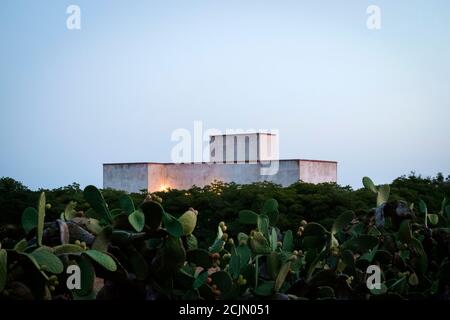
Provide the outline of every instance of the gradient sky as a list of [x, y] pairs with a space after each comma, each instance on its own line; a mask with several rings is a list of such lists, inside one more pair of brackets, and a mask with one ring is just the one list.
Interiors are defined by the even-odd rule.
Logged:
[[[63, 0], [2, 0], [0, 6], [0, 176], [11, 176], [32, 188], [64, 186], [73, 182], [102, 186], [102, 162], [170, 161], [171, 133], [178, 128], [193, 130], [194, 120], [202, 120], [205, 128], [280, 129], [280, 158], [339, 160], [338, 179], [339, 184], [361, 187], [361, 176], [368, 175], [377, 183], [387, 183], [396, 177], [414, 171], [423, 175], [450, 174], [450, 1], [372, 0], [313, 1], [287, 0], [163, 0], [157, 1]], [[81, 30], [70, 31], [66, 27], [66, 7], [75, 3], [81, 7]], [[366, 8], [373, 3], [382, 9], [382, 29], [377, 31], [368, 30]]]

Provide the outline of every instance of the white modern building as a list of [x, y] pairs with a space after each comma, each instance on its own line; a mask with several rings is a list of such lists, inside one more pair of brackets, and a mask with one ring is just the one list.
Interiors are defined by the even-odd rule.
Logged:
[[269, 181], [284, 186], [288, 186], [300, 180], [309, 183], [337, 182], [337, 162], [333, 161], [295, 159], [287, 160], [279, 160], [278, 149], [278, 140], [276, 135], [268, 133], [244, 133], [240, 134], [216, 135], [210, 137], [210, 161], [198, 163], [158, 163], [152, 162], [130, 163], [108, 163], [103, 165], [103, 187], [132, 192], [138, 192], [143, 189], [152, 192], [168, 189], [188, 189], [195, 185], [201, 187], [209, 184], [214, 181], [233, 182], [240, 184], [249, 184], [255, 182]]

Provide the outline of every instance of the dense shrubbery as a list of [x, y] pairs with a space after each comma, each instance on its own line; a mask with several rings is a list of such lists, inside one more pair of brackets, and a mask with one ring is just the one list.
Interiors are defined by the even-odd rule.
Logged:
[[[215, 235], [210, 226], [215, 225], [223, 220], [230, 224], [236, 221], [237, 215], [240, 210], [247, 209], [258, 211], [261, 205], [266, 199], [273, 198], [278, 201], [280, 216], [278, 225], [281, 230], [296, 229], [302, 219], [319, 222], [329, 227], [335, 217], [347, 210], [360, 211], [366, 211], [373, 207], [375, 196], [363, 188], [358, 190], [333, 184], [317, 184], [297, 183], [285, 188], [269, 183], [257, 183], [249, 185], [225, 184], [219, 182], [203, 188], [194, 187], [189, 190], [172, 190], [156, 193], [162, 199], [166, 210], [175, 214], [184, 212], [190, 207], [196, 208], [199, 212], [197, 237], [201, 243], [210, 241]], [[41, 191], [46, 193], [47, 201], [52, 206], [47, 212], [47, 218], [51, 220], [57, 218], [71, 200], [78, 203], [77, 210], [85, 211], [90, 207], [83, 197], [83, 191], [77, 183], [58, 189], [31, 191], [19, 182], [9, 178], [1, 178], [0, 183], [0, 224], [20, 225], [21, 214], [25, 208], [36, 205]], [[391, 185], [391, 199], [396, 200], [401, 199], [410, 202], [417, 202], [422, 198], [428, 205], [430, 210], [437, 211], [444, 197], [450, 198], [450, 176], [445, 179], [440, 173], [435, 178], [424, 178], [412, 174], [395, 179]], [[102, 190], [103, 195], [107, 203], [113, 208], [119, 207], [118, 198], [125, 193], [114, 190]], [[143, 192], [129, 195], [135, 203], [141, 203], [145, 198], [147, 194]], [[21, 237], [21, 231], [10, 226], [9, 235]], [[6, 236], [5, 229], [2, 237]]]
[[[12, 179], [1, 179], [0, 184], [0, 202], [2, 225], [0, 256], [0, 299], [105, 299], [116, 298], [157, 299], [363, 299], [381, 297], [450, 299], [450, 271], [450, 207], [445, 200], [449, 195], [449, 180], [440, 176], [425, 179], [412, 175], [397, 179], [390, 185], [375, 186], [369, 178], [363, 178], [364, 189], [357, 190], [332, 184], [315, 185], [298, 183], [286, 188], [266, 183], [245, 186], [217, 183], [210, 186], [183, 191], [175, 190], [152, 194], [127, 194], [111, 190], [100, 191], [91, 185], [82, 190], [76, 184], [56, 190], [33, 192]], [[382, 287], [368, 289], [366, 284], [368, 265], [378, 265], [382, 271]], [[66, 285], [69, 276], [63, 271], [74, 264], [81, 269], [81, 289], [69, 289]], [[38, 205], [36, 210], [29, 204], [36, 201]]]

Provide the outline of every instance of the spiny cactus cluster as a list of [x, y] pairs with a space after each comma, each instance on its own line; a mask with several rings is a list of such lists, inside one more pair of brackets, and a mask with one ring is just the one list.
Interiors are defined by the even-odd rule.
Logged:
[[[150, 194], [137, 209], [129, 196], [125, 195], [119, 199], [120, 208], [110, 209], [99, 190], [93, 186], [84, 188], [84, 197], [91, 207], [85, 212], [77, 212], [75, 202], [70, 202], [58, 220], [51, 222], [45, 220], [45, 210], [48, 206], [42, 192], [37, 208], [27, 208], [22, 214], [22, 224], [27, 236], [10, 249], [0, 249], [0, 299], [184, 299], [188, 300], [239, 299], [379, 299], [387, 298], [412, 299], [428, 298], [450, 299], [450, 225], [450, 207], [445, 199], [439, 212], [430, 214], [424, 201], [419, 201], [419, 211], [414, 210], [414, 205], [398, 201], [389, 201], [389, 185], [377, 186], [366, 176], [362, 184], [376, 195], [376, 205], [373, 210], [356, 214], [350, 210], [341, 214], [328, 229], [315, 222], [299, 221], [297, 232], [283, 231], [276, 227], [279, 216], [278, 204], [275, 199], [268, 199], [262, 204], [260, 212], [245, 210], [239, 211], [237, 224], [242, 230], [230, 230], [225, 222], [219, 222], [215, 239], [207, 248], [200, 248], [195, 236], [198, 212], [191, 208], [177, 218], [165, 211], [160, 198]], [[81, 288], [67, 287], [69, 274], [65, 271], [74, 264], [81, 270]], [[368, 266], [378, 266], [381, 271], [381, 285], [370, 289], [367, 285]]]

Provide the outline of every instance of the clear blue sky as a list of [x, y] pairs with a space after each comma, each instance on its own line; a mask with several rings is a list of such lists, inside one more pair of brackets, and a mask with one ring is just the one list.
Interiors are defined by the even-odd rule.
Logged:
[[[373, 0], [287, 1], [242, 0], [118, 1], [104, 0], [40, 1], [4, 0], [0, 4], [0, 176], [10, 176], [33, 188], [62, 186], [73, 182], [101, 185], [103, 162], [170, 161], [171, 132], [179, 127], [193, 130], [193, 121], [202, 120], [206, 128], [280, 129], [280, 157], [339, 160], [338, 183], [360, 187], [361, 176], [369, 175], [378, 183], [390, 182], [394, 178], [413, 170], [424, 175], [450, 174], [450, 1]], [[81, 30], [71, 31], [66, 28], [66, 7], [75, 3], [81, 7]], [[377, 31], [368, 30], [366, 9], [372, 3], [382, 9], [382, 29]]]

